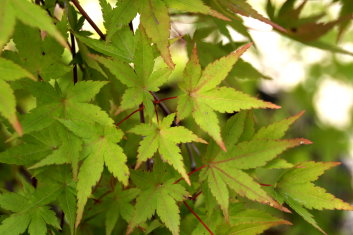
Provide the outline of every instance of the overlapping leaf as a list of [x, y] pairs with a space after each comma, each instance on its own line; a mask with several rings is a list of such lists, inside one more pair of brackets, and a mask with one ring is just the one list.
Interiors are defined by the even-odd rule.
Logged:
[[[51, 79], [57, 79], [61, 77], [72, 69], [65, 61], [62, 57], [64, 50], [64, 48], [51, 37], [43, 37], [37, 29], [29, 26], [21, 22], [17, 22], [14, 34], [13, 35], [13, 41], [16, 46], [16, 53], [12, 52], [11, 58], [18, 64], [41, 80], [49, 81]], [[61, 33], [65, 34], [67, 30], [67, 17], [62, 17], [61, 21], [57, 21], [56, 26]], [[28, 44], [32, 44], [29, 48]], [[6, 53], [10, 53], [8, 50]]]
[[43, 235], [47, 234], [47, 224], [52, 226], [57, 229], [61, 228], [54, 212], [46, 205], [54, 200], [58, 190], [55, 188], [32, 190], [30, 192], [16, 193], [4, 193], [0, 195], [0, 205], [3, 209], [13, 212], [10, 216], [3, 220], [0, 226], [0, 233], [3, 234], [15, 235], [24, 234], [28, 227], [28, 233], [31, 235]]
[[[280, 8], [277, 15], [274, 14], [274, 8], [270, 0], [267, 7], [269, 15], [272, 15], [272, 20], [280, 24], [288, 30], [280, 32], [293, 39], [301, 42], [307, 45], [322, 49], [327, 50], [338, 53], [353, 55], [353, 53], [337, 46], [320, 40], [320, 38], [329, 32], [335, 26], [341, 23], [341, 25], [345, 25], [345, 22], [349, 21], [350, 16], [345, 14], [340, 17], [339, 19], [324, 23], [319, 21], [324, 15], [324, 13], [314, 15], [305, 17], [300, 17], [305, 5], [309, 1], [303, 1], [300, 5], [296, 7], [296, 0], [292, 0], [290, 1], [286, 1]], [[339, 32], [338, 38], [340, 34]]]
[[126, 190], [122, 190], [121, 186], [117, 184], [114, 191], [110, 197], [106, 201], [106, 208], [107, 206], [105, 223], [106, 229], [106, 235], [110, 235], [118, 221], [119, 217], [123, 218], [126, 222], [130, 222], [134, 214], [134, 208], [131, 202], [134, 198], [135, 199], [139, 192], [139, 189], [135, 188], [128, 189]]
[[66, 129], [65, 127], [58, 123], [54, 123], [53, 125], [39, 132], [34, 132], [28, 135], [25, 135], [23, 139], [25, 142], [0, 153], [0, 162], [10, 164], [30, 166], [33, 168], [56, 164], [71, 164], [73, 175], [76, 179], [77, 174], [78, 164], [82, 147], [82, 143], [79, 138], [78, 138]]
[[353, 206], [339, 199], [328, 193], [324, 189], [313, 184], [312, 181], [314, 181], [327, 170], [340, 164], [337, 162], [303, 162], [290, 169], [282, 176], [277, 184], [277, 190], [282, 196], [287, 204], [299, 214], [307, 221], [324, 233], [322, 229], [318, 226], [310, 213], [304, 208], [321, 210], [326, 209], [353, 210]]
[[182, 156], [180, 153], [181, 151], [177, 144], [181, 143], [196, 142], [206, 143], [204, 140], [198, 137], [189, 130], [185, 128], [180, 126], [176, 127], [170, 127], [175, 117], [175, 114], [171, 114], [166, 117], [159, 123], [145, 124], [141, 124], [136, 126], [129, 131], [131, 132], [145, 137], [140, 143], [138, 150], [137, 160], [136, 167], [137, 169], [141, 164], [141, 163], [152, 157], [158, 151], [162, 159], [175, 168], [190, 185], [190, 179], [186, 172], [184, 165]]
[[229, 87], [217, 87], [226, 77], [239, 57], [251, 46], [251, 44], [247, 44], [236, 51], [210, 64], [202, 71], [198, 61], [196, 47], [194, 48], [192, 56], [185, 69], [184, 74], [184, 79], [180, 85], [180, 86], [184, 93], [178, 97], [178, 105], [177, 109], [178, 113], [177, 119], [180, 120], [185, 118], [191, 114], [198, 125], [211, 136], [225, 152], [226, 148], [222, 139], [220, 131], [219, 122], [215, 111], [225, 113], [229, 113], [246, 109], [261, 108], [278, 108], [278, 106], [268, 102], [265, 102], [249, 96], [241, 92]]
[[151, 38], [153, 43], [155, 43], [163, 58], [165, 62], [170, 68], [174, 68], [175, 64], [172, 60], [169, 48], [169, 42], [170, 20], [167, 6], [173, 8], [184, 11], [192, 12], [196, 13], [209, 14], [222, 19], [229, 20], [221, 14], [211, 9], [207, 6], [203, 4], [200, 0], [191, 1], [165, 0], [147, 0], [145, 1], [138, 1], [138, 6], [139, 12], [141, 16], [140, 21], [143, 27], [144, 27], [149, 38]]
[[0, 27], [2, 31], [0, 38], [0, 49], [2, 49], [3, 45], [8, 41], [14, 30], [15, 24], [17, 19], [27, 25], [38, 28], [45, 31], [56, 39], [60, 43], [64, 46], [68, 48], [66, 41], [55, 26], [50, 18], [45, 11], [38, 6], [27, 1], [21, 0], [3, 0], [0, 4]]
[[40, 187], [45, 188], [53, 188], [58, 190], [55, 193], [55, 197], [59, 207], [63, 210], [65, 218], [70, 227], [71, 234], [73, 234], [75, 229], [74, 224], [75, 226], [76, 208], [76, 179], [72, 179], [72, 174], [70, 174], [70, 169], [64, 165], [58, 166], [48, 166], [44, 169], [37, 170], [34, 175], [40, 183]]
[[101, 123], [102, 125], [113, 126], [113, 120], [103, 111], [99, 107], [89, 103], [106, 83], [102, 81], [83, 81], [76, 84], [77, 85], [72, 85], [62, 90], [57, 86], [54, 88], [47, 82], [25, 83], [24, 85], [34, 96], [38, 98], [38, 101], [41, 105], [30, 111], [31, 112], [23, 116], [21, 121], [25, 134], [33, 131], [40, 130], [49, 126], [58, 118], [72, 119], [77, 120], [92, 120]]

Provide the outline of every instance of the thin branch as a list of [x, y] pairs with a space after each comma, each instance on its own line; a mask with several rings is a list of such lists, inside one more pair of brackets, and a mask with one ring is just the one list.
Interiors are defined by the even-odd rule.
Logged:
[[60, 216], [60, 232], [63, 232], [65, 221], [65, 215], [63, 211], [61, 211]]
[[89, 16], [86, 12], [82, 7], [78, 1], [79, 0], [71, 0], [71, 1], [79, 11], [82, 15], [89, 23], [97, 33], [103, 41], [104, 39], [105, 41], [105, 36], [102, 32], [94, 22]]
[[143, 103], [142, 102], [139, 106], [140, 117], [140, 121], [141, 123], [145, 123], [144, 110], [143, 111], [144, 107]]
[[37, 186], [37, 179], [31, 175], [31, 173], [26, 170], [23, 166], [20, 166], [19, 169], [20, 174], [24, 177], [27, 182], [31, 183], [31, 184], [35, 189]]
[[[140, 118], [140, 123], [145, 123], [144, 108], [144, 106], [142, 102], [139, 106], [140, 112], [139, 110]], [[146, 162], [146, 167], [147, 171], [152, 171], [154, 163], [153, 158], [148, 158]], [[142, 136], [142, 140], [144, 137], [145, 136]], [[158, 117], [157, 115], [157, 119], [158, 121]]]
[[210, 229], [202, 220], [193, 210], [186, 202], [187, 201], [183, 201], [184, 204], [189, 210], [197, 219], [205, 228], [211, 235], [215, 235], [214, 234]]
[[196, 200], [198, 196], [202, 194], [202, 191], [198, 191], [200, 192], [194, 194], [190, 199], [190, 200], [195, 201]]
[[186, 144], [186, 148], [189, 156], [190, 162], [190, 167], [193, 172], [196, 168], [196, 162], [194, 157], [192, 151], [190, 144]]
[[74, 61], [76, 56], [76, 54], [75, 39], [73, 33], [70, 32], [71, 46], [71, 51], [73, 63], [73, 81], [75, 85], [78, 81], [78, 76], [77, 65]]

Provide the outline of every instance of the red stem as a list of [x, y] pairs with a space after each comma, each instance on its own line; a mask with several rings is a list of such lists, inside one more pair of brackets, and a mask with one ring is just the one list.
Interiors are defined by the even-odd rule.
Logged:
[[268, 184], [258, 183], [259, 185], [264, 186], [268, 186], [269, 187], [273, 185]]
[[158, 124], [159, 122], [159, 118], [158, 114], [157, 107], [156, 103], [154, 103], [154, 110], [156, 115], [157, 121]]
[[155, 99], [154, 102], [156, 104], [158, 104], [164, 101], [174, 99], [178, 97], [179, 96], [175, 96], [173, 97], [169, 97], [162, 99], [159, 100]]
[[192, 196], [190, 200], [191, 200], [195, 201], [200, 194], [202, 194], [202, 191], [201, 191], [197, 193]]
[[183, 202], [184, 204], [189, 210], [197, 219], [206, 229], [211, 235], [215, 235], [214, 234], [202, 220], [193, 210], [184, 200]]
[[122, 123], [128, 119], [134, 114], [138, 112], [139, 112], [144, 109], [144, 106], [142, 105], [140, 105], [139, 109], [136, 110], [131, 113], [119, 122], [116, 124], [116, 128], [117, 127], [122, 124]]
[[[188, 177], [189, 176], [197, 172], [206, 167], [208, 166], [206, 165], [204, 165], [188, 173]], [[173, 183], [176, 184], [180, 182], [180, 181], [184, 179], [185, 178], [180, 178]]]

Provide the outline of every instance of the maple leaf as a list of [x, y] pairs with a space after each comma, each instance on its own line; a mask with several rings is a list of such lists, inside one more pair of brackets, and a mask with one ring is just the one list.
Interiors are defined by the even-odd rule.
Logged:
[[109, 69], [111, 73], [125, 85], [128, 87], [123, 94], [120, 109], [124, 110], [135, 107], [142, 103], [144, 104], [146, 114], [151, 117], [154, 115], [153, 96], [149, 93], [158, 91], [160, 86], [162, 86], [168, 79], [172, 71], [166, 67], [158, 69], [154, 71], [153, 70], [155, 62], [154, 61], [153, 49], [148, 40], [142, 31], [137, 31], [138, 42], [136, 48], [134, 59], [134, 69], [130, 67], [130, 65], [116, 59], [109, 59], [98, 56], [93, 56], [97, 61]]
[[70, 173], [70, 169], [65, 165], [55, 166], [57, 165], [52, 165], [42, 169], [34, 170], [33, 174], [40, 183], [40, 187], [45, 188], [50, 188], [57, 189], [55, 195], [56, 201], [59, 207], [63, 210], [65, 218], [68, 223], [70, 227], [71, 234], [74, 234], [74, 229], [76, 213], [76, 179], [73, 179]]
[[25, 83], [23, 84], [34, 96], [38, 98], [38, 101], [41, 105], [33, 109], [27, 114], [20, 119], [23, 127], [24, 133], [29, 133], [33, 131], [37, 131], [47, 127], [54, 123], [57, 118], [61, 118], [77, 120], [92, 120], [101, 123], [102, 125], [113, 126], [114, 121], [103, 111], [97, 106], [89, 103], [107, 82], [103, 81], [82, 81], [74, 85], [70, 85], [66, 88], [62, 90], [57, 85], [54, 89], [48, 82], [37, 82]]
[[123, 191], [121, 185], [116, 185], [114, 192], [110, 196], [110, 197], [106, 199], [105, 204], [106, 208], [106, 216], [105, 220], [106, 230], [106, 234], [109, 235], [111, 234], [115, 226], [118, 221], [119, 217], [121, 217], [127, 222], [131, 221], [134, 214], [134, 208], [131, 202], [139, 194], [140, 190], [136, 188], [127, 189]]
[[[17, 63], [40, 79], [41, 80], [50, 81], [50, 79], [57, 79], [69, 72], [72, 68], [62, 59], [62, 55], [65, 49], [51, 37], [42, 38], [41, 35], [36, 28], [30, 27], [20, 22], [16, 22], [16, 29], [13, 36], [13, 41], [16, 45], [17, 52], [11, 57]], [[57, 22], [57, 28], [64, 33], [67, 29], [67, 21], [65, 16], [61, 21]], [[29, 40], [32, 44], [31, 47], [28, 47]]]
[[278, 108], [280, 107], [271, 103], [259, 100], [234, 89], [229, 87], [216, 87], [223, 81], [238, 59], [251, 45], [251, 42], [236, 51], [210, 64], [202, 71], [198, 60], [196, 47], [195, 46], [191, 57], [184, 71], [184, 79], [179, 86], [185, 94], [178, 96], [177, 116], [177, 120], [183, 119], [191, 114], [198, 125], [211, 136], [222, 149], [226, 152], [226, 147], [221, 137], [219, 123], [216, 113], [214, 111], [225, 113], [230, 113], [246, 109], [261, 108]]
[[229, 224], [224, 224], [221, 226], [219, 226], [219, 234], [225, 235], [228, 234], [251, 235], [261, 234], [266, 230], [272, 227], [280, 225], [293, 225], [288, 221], [283, 219], [277, 218], [263, 211], [255, 209], [243, 209], [241, 210], [235, 210], [231, 212]]
[[184, 187], [179, 184], [174, 184], [175, 179], [170, 179], [169, 175], [166, 170], [165, 167], [158, 163], [154, 165], [153, 173], [149, 173], [138, 171], [134, 171], [131, 177], [132, 177], [133, 181], [141, 191], [137, 197], [134, 214], [128, 227], [127, 234], [131, 233], [134, 227], [152, 217], [156, 211], [161, 220], [172, 233], [174, 235], [180, 234], [179, 233], [180, 218], [178, 206], [176, 202], [181, 201], [188, 195]]
[[[286, 119], [281, 120], [273, 123], [267, 126], [265, 126], [261, 128], [254, 134], [253, 139], [279, 139], [283, 137], [290, 126], [304, 114], [304, 112], [302, 111], [295, 115]], [[288, 168], [293, 167], [293, 164], [292, 164], [281, 158], [276, 158], [269, 162], [268, 163], [265, 167], [268, 168]]]
[[24, 233], [28, 229], [28, 233], [31, 235], [43, 235], [47, 234], [47, 224], [59, 229], [60, 226], [54, 211], [50, 210], [47, 204], [54, 200], [58, 190], [54, 186], [54, 190], [46, 188], [41, 188], [36, 190], [32, 189], [19, 193], [4, 193], [0, 195], [0, 206], [6, 210], [13, 212], [11, 215], [3, 220], [0, 226], [0, 234], [18, 235]]
[[97, 183], [103, 171], [104, 165], [106, 165], [109, 171], [121, 182], [125, 185], [128, 185], [129, 170], [126, 164], [127, 158], [120, 146], [116, 144], [120, 141], [123, 135], [122, 131], [113, 127], [100, 125], [96, 123], [85, 122], [81, 120], [79, 121], [61, 120], [62, 123], [74, 133], [78, 136], [82, 138], [85, 144], [84, 150], [85, 158], [79, 170], [77, 188], [77, 199], [78, 197], [77, 207], [76, 227], [78, 226], [82, 218], [85, 205], [92, 191], [92, 187]]
[[226, 219], [228, 220], [228, 216], [229, 194], [228, 187], [238, 194], [251, 200], [266, 204], [281, 210], [288, 212], [288, 209], [283, 207], [269, 196], [254, 179], [243, 170], [258, 168], [266, 165], [266, 163], [270, 161], [286, 150], [304, 143], [309, 145], [310, 141], [303, 139], [275, 140], [252, 139], [254, 140], [239, 143], [228, 150], [228, 152], [219, 152], [219, 154], [207, 163], [207, 171], [201, 176], [203, 179], [207, 178], [210, 190], [216, 199], [221, 208]]
[[208, 143], [202, 139], [198, 137], [189, 130], [185, 128], [180, 126], [174, 127], [170, 127], [175, 117], [175, 114], [171, 114], [166, 117], [159, 123], [145, 124], [140, 124], [128, 131], [135, 134], [144, 136], [143, 140], [139, 144], [136, 167], [137, 168], [145, 161], [150, 158], [158, 151], [163, 161], [165, 161], [169, 164], [173, 166], [182, 176], [189, 185], [190, 183], [190, 179], [186, 172], [183, 162], [183, 158], [180, 153], [181, 151], [177, 144], [182, 143], [195, 142]]
[[0, 153], [0, 162], [10, 164], [30, 166], [32, 167], [30, 169], [56, 164], [71, 164], [73, 177], [76, 178], [80, 153], [82, 149], [82, 141], [70, 132], [63, 126], [56, 122], [49, 127], [37, 132], [33, 132], [30, 134], [23, 137], [24, 142], [20, 145], [10, 148], [5, 151]]
[[343, 201], [328, 193], [324, 189], [313, 184], [312, 181], [314, 181], [327, 170], [340, 164], [339, 162], [316, 162], [310, 161], [300, 163], [285, 172], [279, 180], [277, 184], [276, 189], [283, 198], [285, 202], [308, 222], [322, 232], [326, 234], [317, 224], [310, 213], [304, 208], [321, 210], [326, 209], [353, 210], [353, 206]]

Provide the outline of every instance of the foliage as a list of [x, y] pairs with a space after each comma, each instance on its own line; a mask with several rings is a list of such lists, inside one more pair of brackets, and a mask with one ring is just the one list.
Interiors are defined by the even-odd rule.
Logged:
[[[281, 7], [267, 1], [267, 17], [260, 13], [245, 0], [142, 0], [120, 0], [113, 6], [106, 0], [99, 0], [106, 30], [105, 35], [90, 18], [77, 0], [3, 0], [0, 4], [0, 104], [1, 138], [6, 140], [1, 146], [0, 161], [5, 171], [11, 172], [11, 180], [4, 176], [0, 205], [3, 214], [0, 227], [0, 234], [55, 234], [61, 231], [67, 234], [258, 234], [272, 228], [290, 231], [289, 213], [297, 214], [321, 232], [325, 233], [309, 210], [353, 210], [353, 206], [312, 183], [327, 170], [341, 163], [332, 161], [294, 160], [284, 158], [286, 150], [297, 147], [307, 152], [312, 141], [300, 137], [284, 138], [287, 131], [305, 112], [300, 112], [288, 118], [270, 123], [269, 113], [276, 113], [279, 106], [241, 87], [245, 79], [255, 83], [262, 78], [269, 79], [240, 57], [252, 47], [251, 36], [241, 16], [251, 17], [270, 25], [281, 35], [309, 46], [345, 54], [352, 53], [321, 39], [336, 26], [340, 27], [336, 38], [341, 39], [347, 31], [353, 11], [351, 2], [342, 0], [343, 7], [338, 19], [325, 23], [319, 22], [323, 14], [303, 17], [301, 13], [307, 1], [297, 4], [295, 0], [287, 0]], [[170, 29], [176, 16], [194, 16], [195, 33], [191, 35], [170, 35]], [[189, 58], [182, 73], [172, 54], [172, 47], [186, 46]], [[214, 34], [228, 38], [230, 42], [226, 46], [207, 38]], [[229, 27], [243, 35], [246, 41], [236, 42], [230, 37]], [[82, 29], [85, 20], [92, 25], [100, 39], [95, 39], [91, 33]], [[140, 25], [134, 28], [131, 21], [140, 14]]]

